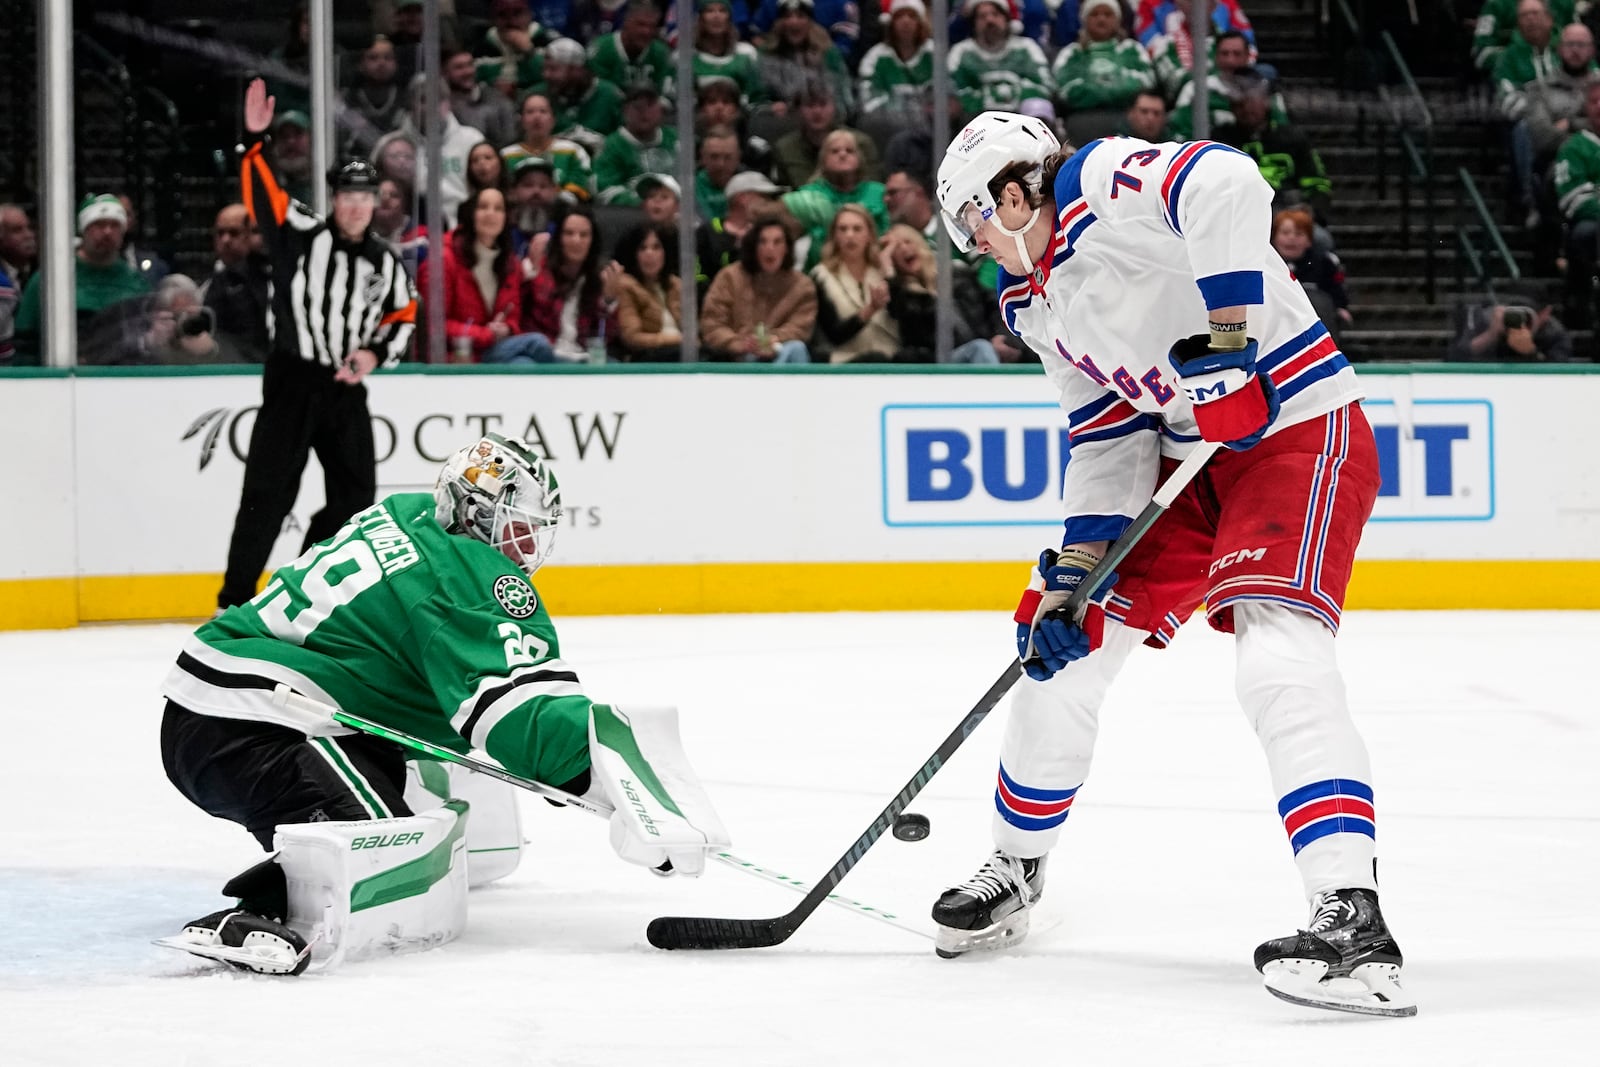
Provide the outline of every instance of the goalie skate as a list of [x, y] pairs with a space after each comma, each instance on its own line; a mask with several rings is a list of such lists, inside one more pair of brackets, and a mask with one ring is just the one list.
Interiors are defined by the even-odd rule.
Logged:
[[180, 935], [155, 939], [154, 944], [263, 974], [296, 976], [304, 972], [310, 961], [310, 946], [300, 935], [284, 925], [240, 909], [225, 909], [187, 924]]
[[997, 850], [972, 878], [945, 891], [934, 905], [932, 915], [936, 923], [935, 952], [942, 958], [954, 958], [972, 951], [997, 951], [1019, 944], [1027, 935], [1030, 923], [1030, 910], [1042, 894], [1045, 858], [1021, 859]]
[[1309, 929], [1261, 944], [1255, 952], [1255, 963], [1270, 994], [1302, 1006], [1378, 1016], [1403, 1017], [1416, 1015], [1416, 1002], [1399, 983], [1403, 956], [1381, 917], [1376, 894], [1366, 889], [1347, 889], [1318, 895], [1313, 901], [1313, 913]]

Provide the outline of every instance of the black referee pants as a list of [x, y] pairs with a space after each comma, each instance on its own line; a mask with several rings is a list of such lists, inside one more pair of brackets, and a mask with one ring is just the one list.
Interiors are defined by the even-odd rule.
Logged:
[[404, 800], [405, 752], [396, 744], [366, 735], [308, 738], [296, 730], [270, 723], [229, 719], [195, 713], [168, 700], [161, 728], [162, 761], [168, 778], [185, 797], [210, 815], [242, 824], [269, 851], [272, 847], [274, 829], [278, 824], [371, 819], [412, 815]]
[[324, 471], [325, 505], [309, 521], [301, 551], [333, 535], [352, 515], [374, 503], [376, 488], [375, 448], [365, 386], [334, 383], [323, 368], [308, 364], [305, 373], [268, 362], [263, 377], [263, 399], [252, 430], [240, 502], [229, 547], [227, 566], [217, 603], [223, 609], [252, 599], [284, 520], [293, 507], [309, 455], [314, 451]]

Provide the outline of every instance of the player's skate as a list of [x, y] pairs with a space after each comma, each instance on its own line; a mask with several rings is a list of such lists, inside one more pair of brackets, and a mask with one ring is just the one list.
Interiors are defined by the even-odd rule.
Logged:
[[157, 939], [154, 943], [264, 974], [300, 975], [310, 963], [310, 948], [302, 936], [272, 916], [282, 917], [287, 910], [287, 892], [282, 871], [274, 858], [263, 861], [227, 882], [223, 894], [240, 897], [238, 904], [187, 923], [179, 935]]
[[1416, 1004], [1399, 983], [1403, 956], [1382, 918], [1376, 892], [1365, 889], [1343, 889], [1317, 895], [1313, 900], [1310, 926], [1293, 936], [1275, 939], [1258, 946], [1254, 959], [1269, 992], [1290, 1003], [1338, 1011], [1387, 1016], [1415, 1016]]
[[297, 933], [281, 923], [239, 908], [228, 908], [190, 922], [178, 936], [158, 939], [155, 943], [259, 973], [292, 976], [301, 974], [310, 963], [310, 950], [306, 941]]
[[932, 916], [937, 925], [936, 954], [943, 958], [953, 958], [973, 950], [997, 950], [1021, 943], [1029, 930], [1029, 911], [1041, 896], [1046, 856], [1024, 860], [997, 849], [972, 878], [945, 891], [933, 906]]

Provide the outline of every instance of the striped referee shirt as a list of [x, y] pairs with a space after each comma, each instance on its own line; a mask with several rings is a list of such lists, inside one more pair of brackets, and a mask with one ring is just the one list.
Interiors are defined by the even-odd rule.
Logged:
[[286, 194], [264, 154], [264, 142], [257, 142], [243, 155], [241, 184], [243, 201], [257, 227], [274, 265], [268, 328], [274, 359], [321, 365], [330, 377], [352, 352], [366, 347], [377, 355], [381, 366], [392, 366], [403, 357], [414, 329], [417, 305], [412, 283], [401, 261], [384, 242], [369, 232], [359, 243], [345, 240], [332, 225]]

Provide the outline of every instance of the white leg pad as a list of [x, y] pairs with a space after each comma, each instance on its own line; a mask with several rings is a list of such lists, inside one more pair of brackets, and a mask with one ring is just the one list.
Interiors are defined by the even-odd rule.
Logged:
[[508, 876], [519, 866], [524, 844], [520, 815], [520, 790], [516, 787], [458, 765], [423, 760], [407, 762], [407, 782], [404, 797], [413, 812], [431, 810], [451, 798], [467, 801], [472, 811], [466, 835], [469, 888], [475, 888]]
[[597, 703], [592, 709], [590, 725], [591, 785], [588, 796], [602, 800], [614, 809], [610, 822], [610, 841], [622, 859], [658, 870], [670, 860], [669, 873], [697, 876], [704, 871], [706, 853], [728, 847], [732, 842], [681, 747], [676, 708], [621, 708]]
[[434, 810], [409, 817], [383, 820], [289, 824], [277, 826], [274, 843], [288, 883], [289, 926], [311, 943], [314, 962], [328, 968], [347, 960], [436, 947], [456, 938], [465, 928], [467, 913], [467, 870], [466, 839], [468, 804], [452, 799]]

